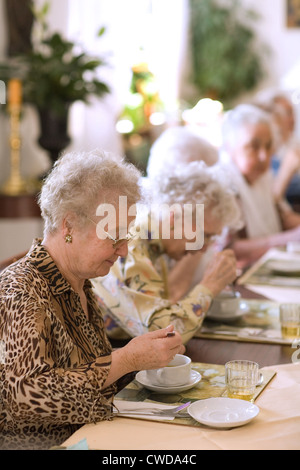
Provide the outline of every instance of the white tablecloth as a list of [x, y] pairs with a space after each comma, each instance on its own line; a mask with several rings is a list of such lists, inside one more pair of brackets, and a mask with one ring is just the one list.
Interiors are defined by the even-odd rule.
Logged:
[[258, 398], [255, 403], [260, 409], [259, 415], [247, 425], [229, 430], [214, 429], [202, 426], [198, 427], [179, 425], [118, 417], [112, 421], [108, 421], [86, 425], [73, 434], [63, 445], [68, 446], [74, 444], [85, 438], [88, 444], [89, 449], [118, 450], [256, 450], [300, 450], [300, 363], [278, 365], [266, 368], [277, 372], [276, 376]]

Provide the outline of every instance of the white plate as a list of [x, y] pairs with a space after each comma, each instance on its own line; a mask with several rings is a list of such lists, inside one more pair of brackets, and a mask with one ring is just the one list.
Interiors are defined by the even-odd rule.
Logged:
[[239, 307], [236, 311], [228, 312], [207, 312], [206, 317], [208, 319], [226, 323], [227, 322], [231, 322], [238, 319], [239, 318], [249, 312], [249, 307], [245, 301], [241, 301], [239, 305]]
[[141, 385], [150, 390], [165, 394], [179, 393], [190, 389], [200, 382], [201, 378], [201, 374], [199, 372], [192, 370], [189, 382], [186, 384], [178, 386], [161, 386], [155, 385], [149, 382], [146, 375], [146, 371], [141, 371], [137, 373], [135, 378]]
[[268, 262], [267, 267], [272, 271], [276, 273], [289, 274], [294, 274], [299, 275], [300, 271], [300, 261], [296, 260], [288, 260], [290, 261], [283, 260], [279, 260], [277, 261], [272, 261]]
[[213, 398], [197, 401], [190, 405], [188, 409], [190, 416], [200, 423], [211, 427], [224, 428], [230, 428], [245, 425], [257, 416], [259, 412], [259, 408], [255, 405], [244, 400], [221, 397], [219, 398]]

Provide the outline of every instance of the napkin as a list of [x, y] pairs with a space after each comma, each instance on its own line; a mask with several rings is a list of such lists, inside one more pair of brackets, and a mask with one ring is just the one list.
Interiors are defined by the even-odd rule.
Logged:
[[[146, 414], [126, 414], [126, 410], [137, 410], [141, 411], [146, 408], [148, 412], [152, 407], [153, 410], [162, 409], [170, 409], [177, 405], [176, 404], [170, 405], [166, 405], [158, 403], [144, 402], [139, 402], [120, 400], [116, 399], [114, 402], [115, 407], [121, 412], [123, 417], [137, 418], [158, 421], [156, 420], [170, 421], [174, 420], [175, 417], [155, 415], [156, 416], [145, 413]], [[117, 410], [116, 413], [117, 415]]]
[[67, 447], [66, 450], [89, 450], [87, 442], [87, 441], [85, 438], [76, 443]]

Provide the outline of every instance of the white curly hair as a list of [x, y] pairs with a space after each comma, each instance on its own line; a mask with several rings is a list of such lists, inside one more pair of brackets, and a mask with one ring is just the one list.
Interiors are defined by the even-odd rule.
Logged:
[[263, 123], [268, 125], [271, 131], [273, 140], [275, 139], [275, 127], [270, 114], [266, 111], [255, 105], [249, 104], [240, 104], [233, 109], [227, 112], [224, 119], [222, 127], [222, 145], [225, 150], [229, 151], [235, 147], [239, 137], [239, 131], [244, 128], [253, 125]]
[[220, 221], [223, 225], [236, 230], [240, 229], [243, 225], [240, 208], [234, 192], [226, 184], [227, 177], [226, 170], [217, 165], [209, 167], [203, 162], [192, 162], [185, 165], [176, 167], [166, 172], [161, 172], [159, 176], [151, 181], [152, 204], [166, 204], [170, 206], [174, 204], [186, 205], [190, 204], [196, 207], [196, 204], [203, 204], [205, 210], [209, 210], [212, 215]]
[[218, 152], [216, 148], [189, 128], [185, 126], [176, 126], [170, 128], [163, 132], [160, 136], [154, 143], [150, 151], [147, 167], [147, 174], [149, 178], [156, 178], [161, 172], [169, 168], [171, 169], [178, 165], [184, 165], [193, 161], [203, 161], [208, 165], [214, 165], [218, 160]]
[[44, 221], [44, 234], [53, 233], [57, 231], [64, 217], [69, 213], [75, 215], [78, 226], [83, 227], [87, 224], [87, 217], [94, 215], [97, 207], [100, 203], [108, 203], [115, 204], [119, 195], [127, 196], [128, 206], [136, 203], [141, 199], [140, 173], [133, 165], [125, 162], [118, 157], [102, 150], [95, 150], [90, 152], [72, 152], [64, 155], [58, 159], [43, 185], [39, 197], [39, 203]]

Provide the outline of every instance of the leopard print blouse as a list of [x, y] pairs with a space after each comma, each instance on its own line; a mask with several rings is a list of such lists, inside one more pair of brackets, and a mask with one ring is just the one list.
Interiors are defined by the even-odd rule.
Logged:
[[104, 390], [103, 385], [108, 374], [111, 362], [111, 345], [105, 333], [103, 320], [89, 282], [84, 283], [90, 315], [88, 320], [84, 313], [78, 295], [63, 277], [52, 259], [37, 239], [26, 256], [4, 270], [0, 276], [0, 449], [46, 449], [60, 444], [83, 424], [111, 418], [113, 396], [117, 389], [116, 383]]

